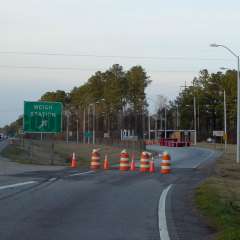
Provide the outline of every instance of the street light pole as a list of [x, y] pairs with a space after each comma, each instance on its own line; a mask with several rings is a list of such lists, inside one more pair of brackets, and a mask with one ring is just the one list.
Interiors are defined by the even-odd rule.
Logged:
[[178, 131], [179, 125], [179, 114], [178, 103], [176, 107], [177, 108], [176, 111], [177, 109], [176, 116], [176, 128]]
[[167, 137], [167, 109], [165, 105], [165, 125], [164, 123], [165, 127], [165, 140]]
[[84, 107], [83, 114], [83, 142], [85, 145], [85, 137], [86, 125], [85, 127], [86, 121], [86, 111]]
[[194, 128], [195, 132], [194, 139], [195, 145], [197, 142], [197, 128], [196, 113], [196, 98], [194, 94], [194, 100], [193, 98], [194, 104]]
[[90, 130], [90, 108], [88, 104], [88, 125], [87, 123], [88, 129], [87, 128], [88, 134], [88, 144], [90, 144], [89, 132]]
[[227, 145], [227, 120], [226, 117], [227, 119], [226, 108], [226, 93], [224, 89], [224, 137], [225, 147], [225, 151], [226, 153]]
[[238, 66], [237, 75], [237, 82], [238, 88], [237, 86], [238, 91], [237, 108], [237, 162], [239, 165], [240, 159], [240, 74], [239, 76], [240, 72], [240, 59], [238, 55], [237, 58], [237, 62]]
[[95, 125], [96, 111], [96, 103], [94, 103], [93, 106], [93, 144], [95, 144]]
[[150, 136], [151, 132], [151, 130], [150, 132], [151, 128], [151, 123], [150, 114], [148, 110], [148, 139], [151, 140], [151, 134]]
[[214, 44], [209, 45], [212, 47], [220, 47], [224, 48], [229, 52], [235, 57], [236, 57], [237, 61], [237, 148], [236, 161], [239, 165], [240, 161], [240, 74], [239, 76], [240, 70], [240, 59], [239, 55], [238, 55], [229, 48], [227, 46], [214, 43]]
[[67, 145], [69, 142], [69, 115], [67, 112], [67, 121], [66, 126], [67, 124], [66, 128], [66, 132], [67, 136], [66, 137]]
[[78, 119], [76, 120], [77, 126], [77, 145], [79, 142], [79, 128]]
[[157, 128], [158, 122], [158, 114], [156, 114], [155, 125], [155, 140], [157, 140], [158, 134]]

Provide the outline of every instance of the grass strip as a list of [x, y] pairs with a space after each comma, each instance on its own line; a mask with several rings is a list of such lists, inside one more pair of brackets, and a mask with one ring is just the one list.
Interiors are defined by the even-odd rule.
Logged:
[[239, 203], [237, 198], [233, 197], [234, 195], [230, 194], [226, 194], [227, 192], [227, 185], [222, 181], [218, 181], [219, 179], [211, 177], [197, 189], [196, 194], [196, 204], [203, 214], [207, 217], [209, 225], [215, 228], [217, 232], [215, 240], [240, 240], [240, 208], [238, 204]]

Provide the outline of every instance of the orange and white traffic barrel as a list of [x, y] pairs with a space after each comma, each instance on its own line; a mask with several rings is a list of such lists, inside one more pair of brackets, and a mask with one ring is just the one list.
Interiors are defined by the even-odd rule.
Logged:
[[169, 174], [171, 171], [171, 169], [170, 156], [167, 152], [163, 152], [162, 156], [161, 169], [161, 173], [164, 174]]
[[90, 166], [92, 170], [96, 170], [100, 168], [100, 155], [99, 150], [101, 149], [93, 149], [91, 159], [91, 166]]
[[125, 171], [129, 170], [130, 165], [129, 162], [129, 155], [128, 153], [125, 149], [121, 152], [120, 157], [120, 166], [119, 170], [121, 171]]
[[142, 152], [140, 162], [140, 172], [149, 172], [150, 168], [150, 156], [151, 154], [147, 152], [143, 151], [145, 152]]

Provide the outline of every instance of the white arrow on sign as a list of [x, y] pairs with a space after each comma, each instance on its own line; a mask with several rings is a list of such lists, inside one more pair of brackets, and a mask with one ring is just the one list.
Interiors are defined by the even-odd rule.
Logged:
[[46, 120], [42, 120], [42, 122], [40, 126], [39, 125], [39, 129], [46, 127], [47, 127], [48, 123], [48, 121]]

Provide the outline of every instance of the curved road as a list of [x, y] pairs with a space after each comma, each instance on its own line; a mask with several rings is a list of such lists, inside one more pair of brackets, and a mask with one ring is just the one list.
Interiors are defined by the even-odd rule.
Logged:
[[[15, 171], [7, 173], [1, 173], [0, 194], [0, 240], [20, 239], [25, 240], [67, 240], [76, 239], [91, 240], [95, 239], [102, 240], [169, 240], [207, 239], [212, 233], [197, 215], [192, 203], [192, 191], [208, 174], [209, 163], [216, 159], [219, 153], [203, 149], [191, 148], [179, 148], [177, 149], [168, 149], [171, 153], [173, 165], [172, 173], [168, 175], [161, 175], [158, 168], [155, 174], [144, 174], [137, 172], [120, 172], [116, 170], [92, 172], [88, 170], [56, 169], [48, 167], [42, 169], [37, 166], [24, 170], [24, 165], [15, 164]], [[153, 150], [159, 152], [165, 150], [156, 146], [148, 146]], [[0, 167], [4, 162], [6, 167], [9, 163], [7, 159], [0, 158]], [[159, 160], [155, 160], [157, 165]]]

